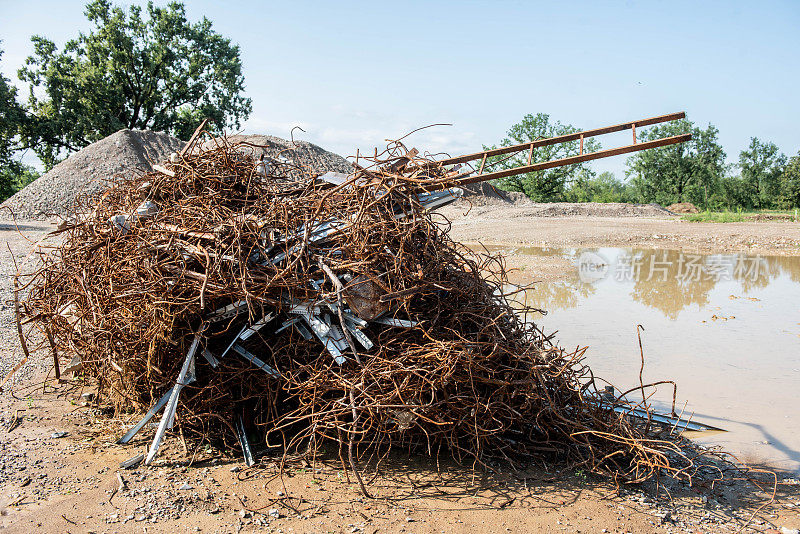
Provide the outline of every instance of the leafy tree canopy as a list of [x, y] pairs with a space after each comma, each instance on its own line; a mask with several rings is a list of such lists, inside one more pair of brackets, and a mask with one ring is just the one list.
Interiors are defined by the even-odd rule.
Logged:
[[110, 0], [94, 0], [86, 6], [85, 15], [95, 25], [91, 31], [67, 42], [60, 52], [53, 42], [42, 36], [33, 36], [34, 53], [19, 72], [20, 79], [31, 84], [30, 107], [35, 119], [25, 138], [48, 168], [65, 152], [76, 150], [123, 128], [164, 130], [181, 138], [187, 138], [203, 117], [209, 117], [220, 128], [238, 128], [251, 112], [251, 100], [241, 95], [244, 85], [239, 47], [215, 32], [210, 21], [205, 18], [195, 24], [187, 21], [183, 4], [175, 2], [159, 8], [148, 2], [145, 17], [140, 6], [131, 6], [127, 11], [111, 4]]
[[800, 150], [798, 154], [790, 158], [783, 171], [780, 183], [780, 195], [782, 207], [789, 208], [800, 208]]
[[588, 173], [579, 173], [577, 177], [566, 192], [565, 199], [570, 202], [600, 202], [604, 203], [615, 202], [627, 202], [631, 200], [628, 185], [617, 179], [613, 173], [607, 171], [601, 173], [597, 176], [593, 176]]
[[[17, 102], [17, 90], [8, 79], [0, 75], [0, 202], [11, 195], [18, 189], [17, 179], [22, 175], [24, 167], [15, 154], [19, 149], [19, 133], [26, 119], [25, 109]], [[0, 60], [4, 51], [0, 48]]]
[[752, 137], [748, 149], [741, 151], [739, 158], [739, 163], [742, 184], [744, 191], [744, 196], [750, 203], [747, 207], [762, 208], [773, 206], [779, 194], [781, 178], [786, 159], [774, 143], [760, 141], [757, 137]]
[[[580, 174], [593, 173], [584, 163], [498, 179], [496, 185], [505, 190], [523, 192], [534, 201], [554, 201], [563, 200], [567, 184]], [[580, 131], [573, 126], [563, 124], [559, 121], [551, 122], [549, 114], [539, 113], [535, 115], [528, 114], [523, 117], [522, 121], [512, 126], [508, 131], [500, 146], [505, 147], [533, 141], [539, 139], [565, 135]], [[531, 161], [533, 163], [579, 155], [579, 141], [534, 148]], [[512, 156], [502, 155], [488, 159], [484, 172], [495, 171], [527, 164], [529, 151], [525, 150]], [[584, 141], [584, 152], [593, 152], [599, 150], [600, 144], [591, 138]], [[485, 151], [498, 147], [484, 147]]]
[[626, 173], [631, 180], [638, 200], [644, 202], [657, 202], [663, 205], [687, 201], [706, 206], [708, 196], [716, 189], [718, 183], [725, 175], [725, 153], [718, 141], [718, 130], [711, 124], [705, 130], [695, 127], [691, 121], [684, 119], [651, 127], [639, 133], [639, 140], [645, 141], [692, 132], [692, 141], [638, 152], [628, 158]]

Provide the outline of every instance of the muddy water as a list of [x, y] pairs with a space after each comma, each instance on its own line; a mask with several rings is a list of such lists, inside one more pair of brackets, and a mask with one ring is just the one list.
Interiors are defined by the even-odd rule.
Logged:
[[[566, 281], [540, 284], [523, 295], [527, 304], [548, 311], [533, 318], [547, 332], [557, 331], [556, 338], [563, 347], [589, 346], [587, 361], [596, 373], [623, 389], [638, 384], [640, 357], [635, 325], [641, 324], [645, 359], [644, 382], [671, 378], [678, 383], [678, 401], [695, 419], [729, 431], [713, 435], [695, 435], [698, 441], [722, 446], [749, 462], [758, 462], [795, 472], [800, 471], [800, 257], [768, 257], [739, 254], [704, 256], [664, 250], [630, 250], [605, 248], [587, 250], [515, 249], [514, 254], [563, 255], [571, 259], [575, 269]], [[662, 409], [671, 401], [671, 390], [662, 387], [653, 398]]]

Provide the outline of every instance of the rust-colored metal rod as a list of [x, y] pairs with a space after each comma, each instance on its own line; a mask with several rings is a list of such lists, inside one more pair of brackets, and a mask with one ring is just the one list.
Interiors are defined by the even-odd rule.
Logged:
[[685, 112], [674, 113], [595, 129], [549, 138], [534, 141], [512, 146], [499, 148], [481, 152], [444, 159], [438, 162], [443, 165], [449, 165], [481, 159], [485, 156], [489, 157], [517, 152], [527, 149], [577, 140], [582, 137], [587, 138], [659, 123], [682, 119], [686, 116]]
[[[557, 167], [575, 164], [587, 161], [659, 147], [685, 142], [691, 140], [691, 133], [643, 142], [605, 150], [554, 160], [483, 174], [456, 179], [453, 185], [460, 186], [500, 178]], [[426, 190], [432, 190], [429, 186]]]

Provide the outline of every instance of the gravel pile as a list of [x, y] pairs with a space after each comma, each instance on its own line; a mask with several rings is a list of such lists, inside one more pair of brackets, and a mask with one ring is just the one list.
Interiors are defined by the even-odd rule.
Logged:
[[[16, 218], [41, 220], [66, 215], [78, 196], [102, 192], [117, 173], [134, 170], [151, 171], [151, 162], [161, 161], [182, 147], [184, 143], [168, 134], [146, 130], [142, 131], [124, 129], [90, 145], [73, 154], [2, 204], [2, 208], [11, 208]], [[10, 215], [8, 210], [1, 209], [0, 216], [7, 219]]]
[[463, 186], [464, 195], [462, 200], [441, 211], [446, 214], [455, 215], [470, 207], [472, 215], [482, 215], [486, 213], [505, 212], [512, 217], [560, 217], [583, 216], [606, 217], [661, 217], [674, 215], [674, 213], [658, 204], [610, 203], [598, 203], [594, 202], [574, 203], [559, 202], [555, 203], [535, 203], [522, 193], [501, 190], [486, 182]]
[[656, 203], [647, 204], [621, 203], [603, 203], [588, 202], [584, 203], [533, 203], [520, 210], [520, 216], [551, 217], [586, 216], [605, 217], [661, 217], [674, 215], [669, 211]]
[[687, 202], [680, 203], [674, 203], [666, 208], [673, 213], [684, 214], [699, 213], [698, 208], [694, 204]]
[[[79, 196], [98, 193], [105, 190], [116, 174], [133, 170], [150, 171], [152, 163], [163, 162], [171, 153], [182, 149], [184, 142], [167, 134], [146, 130], [142, 131], [125, 129], [117, 132], [73, 154], [28, 186], [4, 202], [1, 208], [9, 208], [17, 219], [43, 220], [58, 216], [65, 216]], [[234, 135], [228, 139], [233, 142], [243, 141], [256, 145], [264, 145], [264, 148], [255, 148], [256, 156], [276, 157], [281, 156], [294, 163], [320, 173], [331, 171], [347, 173], [352, 171], [351, 165], [339, 155], [326, 151], [318, 146], [304, 141], [291, 142], [274, 136], [254, 135]], [[6, 209], [1, 209], [0, 218], [5, 219], [11, 218], [11, 213]]]
[[462, 202], [468, 202], [475, 206], [481, 206], [497, 204], [529, 204], [530, 202], [525, 193], [506, 191], [502, 190], [487, 182], [480, 182], [463, 186], [464, 193], [463, 198], [466, 199]]
[[672, 212], [657, 204], [599, 203], [590, 202], [582, 203], [535, 203], [526, 198], [517, 198], [521, 193], [500, 192], [516, 196], [506, 200], [478, 195], [469, 196], [458, 202], [439, 211], [448, 217], [455, 218], [463, 217], [465, 212], [469, 210], [469, 217], [487, 216], [494, 217], [548, 217], [552, 218], [569, 217], [662, 217], [675, 216]]
[[[353, 170], [352, 165], [343, 157], [327, 151], [316, 145], [305, 141], [290, 141], [275, 136], [259, 135], [235, 135], [227, 137], [229, 144], [246, 143], [259, 146], [252, 148], [252, 154], [257, 159], [262, 156], [266, 158], [284, 158], [296, 165], [308, 169], [314, 174], [320, 174], [330, 171], [350, 174]], [[214, 146], [214, 140], [202, 143], [202, 148], [206, 149]], [[248, 149], [242, 147], [243, 151]]]

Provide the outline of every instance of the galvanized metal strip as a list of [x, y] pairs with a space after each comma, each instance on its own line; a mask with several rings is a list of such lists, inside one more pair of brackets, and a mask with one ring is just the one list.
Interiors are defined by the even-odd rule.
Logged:
[[153, 405], [139, 422], [117, 441], [118, 444], [125, 444], [129, 442], [149, 421], [168, 401], [174, 389], [174, 385]]
[[416, 326], [420, 323], [416, 321], [400, 319], [384, 317], [380, 317], [372, 320], [374, 322], [390, 326], [407, 328], [411, 328]]
[[298, 317], [297, 318], [289, 319], [283, 322], [281, 326], [275, 331], [275, 335], [281, 332], [295, 324], [303, 320], [301, 319], [303, 318]]
[[179, 375], [166, 406], [164, 415], [163, 415], [144, 464], [149, 465], [155, 457], [167, 427], [172, 425], [181, 389], [187, 384], [186, 380], [192, 364], [201, 339], [201, 332], [198, 332], [195, 337], [190, 347]]
[[235, 423], [235, 427], [238, 440], [242, 449], [245, 462], [248, 467], [252, 467], [255, 463], [255, 462], [247, 436], [243, 420], [242, 415], [238, 413]]
[[239, 336], [240, 340], [244, 341], [246, 340], [274, 319], [275, 315], [269, 312], [261, 319], [248, 328]]
[[242, 309], [247, 307], [247, 301], [241, 300], [230, 304], [224, 307], [218, 309], [208, 316], [207, 320], [211, 322], [218, 322], [232, 317], [237, 315], [243, 311]]
[[310, 340], [314, 337], [310, 331], [302, 324], [299, 322], [294, 324], [295, 329], [298, 331], [305, 340]]
[[345, 316], [345, 326], [351, 334], [353, 338], [357, 340], [361, 346], [368, 350], [374, 346], [373, 342]]
[[214, 355], [211, 351], [206, 348], [204, 348], [201, 353], [202, 355], [208, 362], [213, 368], [217, 368], [219, 364], [219, 361]]
[[281, 378], [282, 376], [280, 372], [254, 355], [237, 343], [232, 349], [239, 354], [272, 377], [277, 378]]

